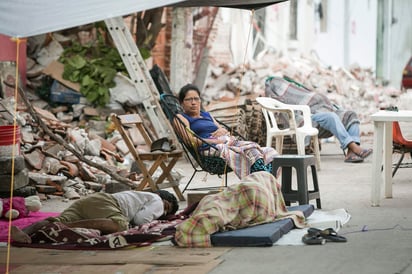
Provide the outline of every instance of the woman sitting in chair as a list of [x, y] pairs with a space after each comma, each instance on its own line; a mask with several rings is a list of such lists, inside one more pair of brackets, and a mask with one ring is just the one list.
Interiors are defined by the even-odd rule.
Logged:
[[240, 179], [256, 171], [266, 171], [271, 172], [271, 162], [278, 153], [271, 147], [260, 147], [256, 142], [238, 140], [233, 136], [231, 136], [229, 131], [221, 126], [209, 113], [201, 110], [201, 104], [200, 91], [198, 87], [191, 84], [187, 84], [180, 89], [179, 96], [179, 100], [182, 106], [184, 112], [176, 116], [188, 127], [199, 136], [211, 144], [215, 144], [218, 149], [219, 156], [224, 159]]

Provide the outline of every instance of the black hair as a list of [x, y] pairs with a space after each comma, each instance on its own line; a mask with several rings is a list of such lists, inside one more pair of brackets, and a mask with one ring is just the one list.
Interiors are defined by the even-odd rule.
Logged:
[[192, 84], [187, 84], [181, 88], [179, 92], [179, 100], [181, 104], [185, 98], [187, 93], [191, 90], [193, 90], [197, 92], [200, 98], [200, 91], [198, 87], [196, 85]]
[[156, 193], [160, 196], [162, 200], [165, 200], [171, 203], [171, 212], [166, 213], [169, 214], [175, 214], [177, 211], [179, 207], [177, 199], [173, 194], [165, 190], [158, 190], [154, 193]]

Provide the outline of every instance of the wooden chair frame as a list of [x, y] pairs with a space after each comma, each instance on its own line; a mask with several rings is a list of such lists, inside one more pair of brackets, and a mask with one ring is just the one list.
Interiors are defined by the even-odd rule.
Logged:
[[[111, 119], [121, 135], [136, 163], [143, 175], [143, 178], [139, 184], [137, 190], [149, 190], [154, 191], [166, 188], [173, 188], [179, 200], [184, 201], [185, 199], [179, 187], [179, 182], [174, 179], [171, 174], [172, 169], [183, 154], [183, 151], [176, 149], [170, 152], [159, 151], [149, 152], [143, 152], [145, 153], [138, 152], [124, 126], [136, 126], [143, 137], [147, 145], [151, 147], [152, 142], [143, 125], [141, 118], [138, 114], [118, 115], [112, 113]], [[152, 177], [154, 173], [159, 167], [162, 169], [162, 173], [155, 182]], [[148, 169], [143, 161], [152, 162], [151, 166]], [[167, 177], [168, 183], [164, 182]]]

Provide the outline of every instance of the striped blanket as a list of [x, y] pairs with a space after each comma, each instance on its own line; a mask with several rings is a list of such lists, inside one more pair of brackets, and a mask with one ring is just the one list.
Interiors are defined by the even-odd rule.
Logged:
[[302, 211], [292, 211], [288, 212], [278, 183], [275, 177], [269, 173], [264, 171], [260, 171], [251, 174], [242, 179], [240, 183], [230, 186], [222, 192], [205, 196], [200, 202], [191, 216], [180, 224], [176, 226], [176, 231], [174, 241], [178, 246], [185, 247], [211, 247], [210, 235], [219, 231], [232, 230], [256, 225], [266, 223], [285, 218], [292, 218], [296, 227], [301, 228], [306, 227], [306, 221]]
[[252, 165], [259, 159], [263, 159], [265, 165], [271, 163], [273, 159], [278, 153], [274, 148], [270, 147], [260, 147], [257, 143], [249, 141], [241, 141], [231, 137], [226, 144], [218, 144], [217, 147], [220, 152], [220, 157], [222, 157], [234, 172], [237, 176], [237, 177], [241, 179], [250, 174], [250, 170]]

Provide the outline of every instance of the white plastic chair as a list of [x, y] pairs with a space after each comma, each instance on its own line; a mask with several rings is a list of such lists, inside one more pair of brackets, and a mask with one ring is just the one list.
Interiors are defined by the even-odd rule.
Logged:
[[[320, 169], [320, 155], [318, 133], [318, 129], [312, 126], [311, 115], [309, 106], [305, 105], [293, 105], [285, 104], [275, 99], [268, 97], [259, 97], [255, 100], [261, 105], [263, 114], [265, 118], [267, 133], [266, 146], [270, 147], [272, 146], [273, 138], [275, 138], [276, 142], [275, 148], [281, 155], [283, 146], [283, 140], [285, 135], [295, 135], [298, 153], [298, 155], [305, 155], [305, 137], [310, 135], [313, 139], [315, 156], [318, 170]], [[289, 119], [289, 128], [279, 129], [275, 114], [276, 113], [286, 113]], [[303, 116], [304, 122], [302, 126], [298, 128], [295, 117], [295, 111], [301, 112]]]

